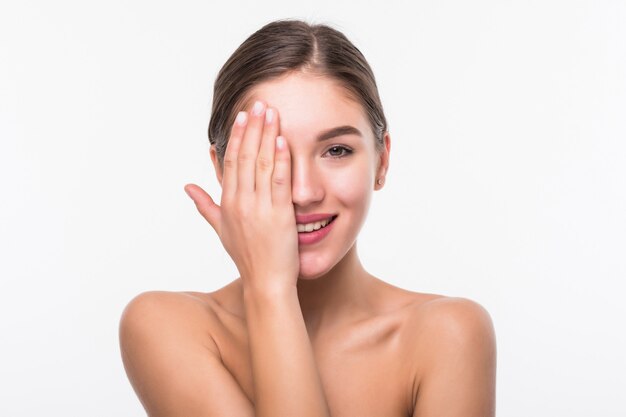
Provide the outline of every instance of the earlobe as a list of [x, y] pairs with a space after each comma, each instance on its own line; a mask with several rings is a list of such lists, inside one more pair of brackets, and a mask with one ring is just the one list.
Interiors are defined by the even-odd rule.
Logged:
[[377, 171], [375, 189], [377, 190], [381, 188], [384, 183], [386, 174], [387, 174], [389, 164], [390, 144], [390, 136], [389, 132], [386, 132], [383, 139], [384, 141], [384, 150], [380, 154], [379, 158], [379, 162]]
[[215, 147], [215, 145], [211, 145], [210, 150], [210, 156], [215, 170], [216, 176], [221, 187], [222, 183], [222, 175], [223, 173], [219, 163], [219, 161]]

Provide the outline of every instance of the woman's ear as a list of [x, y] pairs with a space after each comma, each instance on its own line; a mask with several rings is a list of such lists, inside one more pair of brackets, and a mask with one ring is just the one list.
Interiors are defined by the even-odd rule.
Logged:
[[215, 145], [211, 145], [210, 150], [210, 156], [213, 163], [216, 175], [220, 186], [222, 185], [222, 176], [223, 172], [218, 159], [217, 152], [215, 148]]
[[383, 151], [379, 154], [379, 160], [375, 178], [375, 190], [378, 190], [382, 188], [384, 184], [386, 178], [385, 177], [387, 173], [389, 165], [390, 145], [390, 136], [389, 132], [385, 132], [383, 139], [384, 143], [384, 147]]

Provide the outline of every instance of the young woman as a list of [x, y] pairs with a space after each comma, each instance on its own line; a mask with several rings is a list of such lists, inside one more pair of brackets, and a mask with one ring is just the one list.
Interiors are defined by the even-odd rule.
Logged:
[[184, 187], [237, 266], [240, 276], [224, 287], [210, 293], [150, 291], [139, 295], [127, 305], [120, 322], [121, 355], [129, 378], [148, 415], [155, 417], [235, 416], [486, 417], [495, 415], [496, 348], [492, 323], [486, 310], [471, 300], [402, 290], [368, 273], [360, 263], [355, 242], [367, 215], [372, 193], [383, 186], [389, 164], [390, 138], [372, 71], [362, 54], [343, 34], [327, 26], [288, 20], [272, 22], [249, 37], [232, 55], [217, 75], [209, 132], [211, 157], [222, 191], [220, 206], [197, 185], [189, 184]]

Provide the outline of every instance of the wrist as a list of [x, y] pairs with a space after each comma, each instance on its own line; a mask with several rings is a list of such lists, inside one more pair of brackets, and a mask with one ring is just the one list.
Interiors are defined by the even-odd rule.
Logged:
[[248, 283], [244, 278], [243, 283], [243, 296], [244, 302], [254, 300], [263, 302], [267, 301], [268, 302], [276, 301], [289, 298], [295, 295], [297, 297], [297, 285], [273, 283], [272, 285], [265, 285], [261, 286]]

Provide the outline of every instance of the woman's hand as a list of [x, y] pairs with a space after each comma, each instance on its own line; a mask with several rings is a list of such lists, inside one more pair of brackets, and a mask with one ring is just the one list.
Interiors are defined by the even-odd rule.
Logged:
[[257, 290], [281, 290], [296, 285], [299, 273], [298, 240], [295, 216], [291, 194], [291, 157], [283, 137], [277, 137], [279, 130], [278, 112], [259, 101], [254, 106], [250, 113], [240, 112], [233, 126], [224, 158], [221, 207], [217, 205], [205, 191], [195, 184], [187, 184], [184, 189], [193, 200], [198, 210], [215, 230], [226, 250], [237, 266], [245, 287]]

